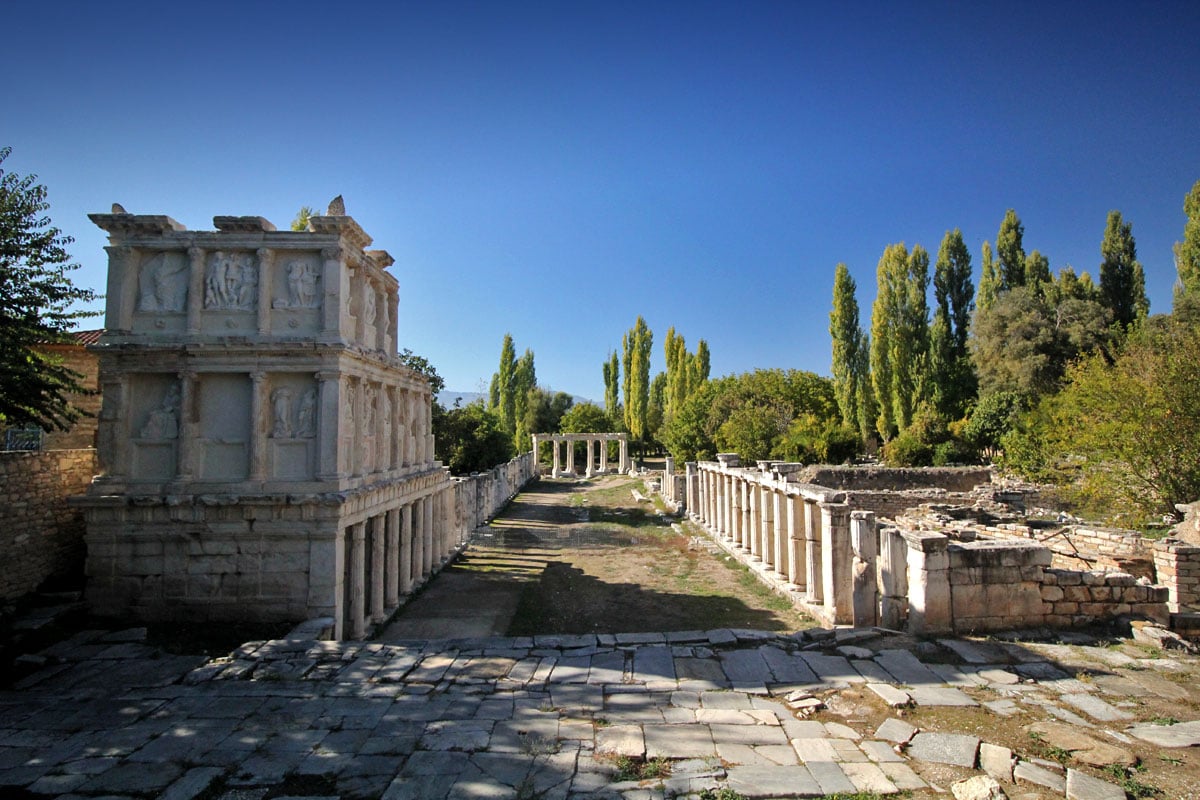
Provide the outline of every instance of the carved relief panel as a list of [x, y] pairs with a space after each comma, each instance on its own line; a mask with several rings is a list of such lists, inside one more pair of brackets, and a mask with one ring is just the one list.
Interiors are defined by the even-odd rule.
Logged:
[[320, 262], [316, 253], [297, 253], [277, 252], [270, 293], [272, 313], [271, 332], [276, 335], [287, 336], [310, 336], [319, 331], [320, 313], [323, 296]]
[[131, 441], [129, 475], [136, 480], [171, 480], [177, 473], [178, 448], [181, 426], [181, 386], [175, 374], [135, 374], [130, 377], [130, 391], [128, 395]]
[[207, 254], [204, 263], [204, 274], [202, 284], [205, 332], [219, 335], [231, 332], [246, 334], [254, 330], [257, 321], [247, 313], [257, 311], [258, 299], [259, 267], [255, 253], [217, 250]]
[[266, 424], [269, 458], [269, 474], [273, 479], [294, 480], [309, 480], [313, 478], [319, 415], [319, 397], [316, 381], [311, 373], [277, 373], [269, 377], [268, 417]]
[[251, 381], [249, 375], [242, 373], [206, 373], [200, 375], [197, 382], [197, 444], [199, 452], [199, 477], [203, 480], [231, 482], [244, 480], [248, 474], [250, 440], [251, 436]]
[[179, 251], [166, 251], [147, 255], [134, 272], [136, 279], [133, 330], [144, 333], [171, 332], [184, 330], [189, 278], [189, 266], [186, 254]]

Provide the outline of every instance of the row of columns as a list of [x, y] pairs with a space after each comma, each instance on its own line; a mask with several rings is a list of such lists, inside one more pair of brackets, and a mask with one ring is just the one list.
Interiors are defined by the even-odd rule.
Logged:
[[[752, 562], [757, 562], [802, 593], [806, 604], [823, 609], [828, 622], [847, 625], [855, 622], [854, 582], [855, 554], [851, 546], [851, 511], [844, 494], [817, 487], [790, 482], [778, 462], [765, 462], [757, 469], [737, 467], [736, 456], [721, 453], [722, 462], [689, 462], [686, 466], [686, 502], [690, 517]], [[874, 531], [874, 515], [869, 515], [870, 528]]]
[[454, 499], [454, 485], [450, 484], [437, 492], [370, 516], [346, 527], [344, 534], [345, 569], [340, 613], [336, 622], [336, 638], [362, 639], [366, 634], [368, 623], [380, 624], [399, 606], [400, 600], [422, 584], [456, 552], [464, 542], [463, 527], [457, 524]]
[[[532, 434], [533, 448], [536, 461], [540, 443], [550, 443], [552, 450], [552, 477], [556, 478], [569, 475], [576, 475], [575, 450], [575, 442], [585, 441], [586, 449], [584, 476], [590, 478], [597, 474], [606, 474], [609, 470], [608, 441], [619, 441], [619, 453], [617, 471], [623, 474], [628, 472], [631, 466], [628, 448], [627, 434], [601, 434], [593, 436], [586, 434]], [[566, 445], [565, 450], [565, 460], [560, 457], [562, 445]], [[599, 457], [597, 462], [597, 448]]]

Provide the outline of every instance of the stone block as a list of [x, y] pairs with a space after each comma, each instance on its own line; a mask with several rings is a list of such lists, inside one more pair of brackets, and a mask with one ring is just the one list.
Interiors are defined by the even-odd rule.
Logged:
[[1043, 585], [1041, 589], [1041, 596], [1044, 601], [1051, 602], [1059, 601], [1063, 599], [1064, 593], [1062, 589], [1056, 585]]

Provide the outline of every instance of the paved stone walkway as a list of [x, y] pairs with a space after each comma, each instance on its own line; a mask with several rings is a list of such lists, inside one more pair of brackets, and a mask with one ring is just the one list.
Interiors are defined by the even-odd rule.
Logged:
[[[30, 795], [70, 797], [259, 798], [283, 796], [389, 798], [662, 798], [728, 787], [747, 797], [820, 797], [830, 793], [924, 791], [923, 764], [1013, 764], [974, 735], [920, 732], [896, 717], [873, 729], [804, 718], [849, 687], [865, 688], [897, 707], [984, 705], [998, 716], [1033, 707], [1088, 728], [1102, 729], [1126, 717], [1130, 690], [1189, 693], [1189, 689], [1155, 674], [1158, 669], [1195, 670], [1194, 659], [1137, 659], [1103, 649], [953, 640], [927, 645], [920, 659], [876, 631], [820, 630], [784, 635], [754, 631], [711, 630], [676, 633], [422, 641], [393, 644], [281, 640], [245, 644], [228, 657], [214, 660], [166, 656], [134, 640], [138, 635], [85, 632], [44, 652], [51, 664], [0, 695], [0, 790], [22, 788]], [[1020, 761], [1023, 784], [1049, 793], [1084, 798], [1124, 797], [1117, 787], [1044, 762]], [[1055, 657], [1079, 654], [1129, 663], [1120, 676], [1129, 686], [1082, 682], [1063, 670]], [[670, 764], [668, 776], [638, 781], [627, 767], [658, 758]]]

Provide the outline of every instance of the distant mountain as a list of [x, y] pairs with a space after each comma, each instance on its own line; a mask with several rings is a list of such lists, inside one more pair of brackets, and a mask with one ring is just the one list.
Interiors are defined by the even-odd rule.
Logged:
[[[486, 393], [449, 390], [442, 390], [438, 395], [438, 402], [445, 408], [453, 408], [458, 400], [460, 405], [464, 406], [481, 399], [486, 404], [487, 397]], [[594, 402], [582, 396], [572, 395], [574, 404]]]

